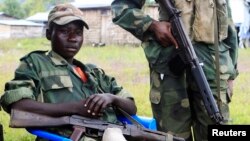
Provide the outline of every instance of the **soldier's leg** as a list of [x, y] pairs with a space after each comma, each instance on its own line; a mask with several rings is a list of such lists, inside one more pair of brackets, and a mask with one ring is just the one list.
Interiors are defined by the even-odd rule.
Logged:
[[[221, 53], [220, 51], [220, 94], [217, 93], [216, 71], [214, 61], [215, 63], [214, 56], [214, 47], [210, 47], [206, 45], [202, 44], [196, 44], [195, 49], [197, 55], [201, 62], [204, 64], [203, 69], [215, 99], [219, 109], [224, 119], [224, 123], [227, 123], [229, 119], [229, 110], [228, 103], [229, 98], [227, 92], [227, 81], [229, 77], [233, 72], [233, 66], [232, 59], [230, 59], [229, 50], [227, 50], [229, 49], [222, 44], [220, 46]], [[192, 103], [191, 103], [195, 118], [194, 119], [194, 123], [193, 127], [194, 133], [194, 137], [196, 141], [206, 141], [207, 139], [207, 126], [211, 124], [216, 124], [210, 118], [207, 113], [205, 108], [198, 90], [194, 85], [192, 79], [189, 79], [190, 88], [192, 89], [190, 92], [191, 99]]]
[[[215, 122], [211, 120], [211, 119], [208, 115], [202, 100], [199, 92], [192, 91], [191, 93], [190, 91], [192, 101], [191, 105], [194, 112], [195, 117], [193, 119], [193, 125], [194, 137], [195, 141], [207, 141], [207, 137], [208, 135], [207, 130], [207, 126], [210, 125], [215, 124]], [[224, 119], [223, 121], [225, 125], [226, 124], [227, 124], [229, 120], [229, 108], [227, 99], [228, 99], [226, 91], [221, 90], [220, 95], [220, 99], [221, 99], [219, 103], [216, 97], [216, 102], [218, 103], [219, 107], [218, 107]], [[222, 84], [222, 81], [221, 82]]]
[[214, 123], [210, 118], [208, 115], [202, 100], [199, 92], [190, 91], [190, 99], [192, 107], [193, 115], [193, 126], [194, 140], [197, 141], [207, 141], [207, 126], [210, 124], [214, 124]]
[[191, 115], [190, 111], [189, 102], [186, 91], [185, 81], [184, 75], [183, 75], [179, 77], [174, 77], [167, 74], [163, 75], [158, 73], [153, 70], [151, 70], [150, 80], [151, 84], [150, 93], [150, 99], [153, 112], [153, 115], [157, 122], [157, 129], [164, 132], [168, 132], [169, 133], [186, 139], [186, 141], [191, 141], [192, 137], [191, 132]]

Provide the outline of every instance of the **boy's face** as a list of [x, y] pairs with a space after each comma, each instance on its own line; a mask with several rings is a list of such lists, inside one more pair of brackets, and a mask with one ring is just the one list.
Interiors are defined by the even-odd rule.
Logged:
[[67, 60], [69, 60], [71, 59], [77, 54], [81, 47], [83, 42], [83, 26], [82, 22], [78, 21], [74, 21], [64, 25], [54, 25], [54, 26], [50, 34], [51, 36], [50, 41], [51, 39], [52, 46], [52, 50], [59, 54], [60, 55]]

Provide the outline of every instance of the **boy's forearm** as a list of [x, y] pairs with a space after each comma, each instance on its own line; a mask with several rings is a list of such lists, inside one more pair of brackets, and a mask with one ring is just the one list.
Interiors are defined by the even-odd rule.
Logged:
[[[80, 111], [79, 107], [80, 107], [83, 109], [84, 109], [84, 104], [83, 102], [81, 107], [80, 103], [81, 104], [80, 102], [61, 103], [57, 104], [49, 103], [43, 103], [39, 102], [29, 99], [23, 99], [16, 102], [11, 105], [11, 108], [14, 108], [31, 112], [42, 114], [50, 116], [64, 116], [68, 115], [79, 114], [83, 115], [84, 111], [85, 110], [81, 110], [83, 112], [79, 113], [77, 112]], [[86, 113], [87, 116], [87, 112], [85, 111]]]

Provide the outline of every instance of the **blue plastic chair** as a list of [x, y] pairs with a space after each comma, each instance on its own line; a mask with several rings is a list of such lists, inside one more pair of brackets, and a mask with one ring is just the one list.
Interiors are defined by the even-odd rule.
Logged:
[[[133, 118], [134, 119], [141, 124], [146, 128], [153, 130], [157, 131], [155, 130], [157, 130], [156, 124], [156, 120], [153, 118], [152, 118], [141, 116], [134, 115], [132, 116]], [[119, 118], [118, 116], [118, 120], [122, 122], [124, 122], [128, 124], [132, 124], [132, 122], [130, 121], [125, 117], [124, 116], [120, 116]]]
[[72, 141], [71, 139], [61, 136], [42, 130], [36, 129], [26, 129], [28, 132], [41, 138], [50, 140], [51, 141]]
[[[43, 130], [35, 129], [26, 129], [28, 132], [41, 138], [42, 138], [52, 141], [72, 141], [71, 139], [58, 135]], [[142, 116], [133, 115], [132, 117], [146, 128], [153, 130], [157, 130], [156, 125], [156, 120], [153, 118], [146, 117]], [[118, 117], [118, 121], [119, 120], [124, 123], [131, 124], [133, 123], [130, 121], [125, 117]]]

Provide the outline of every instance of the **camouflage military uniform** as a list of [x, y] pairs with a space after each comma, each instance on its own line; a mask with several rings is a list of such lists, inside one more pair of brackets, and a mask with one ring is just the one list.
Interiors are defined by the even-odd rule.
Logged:
[[[121, 97], [133, 99], [131, 95], [122, 88], [123, 87], [118, 86], [114, 78], [109, 76], [105, 74], [103, 70], [96, 68], [89, 67], [76, 60], [73, 61], [73, 64], [82, 68], [85, 72], [87, 76], [87, 82], [83, 83], [79, 76], [73, 69], [71, 65], [59, 55], [52, 51], [48, 53], [45, 51], [36, 51], [27, 55], [21, 59], [21, 62], [15, 73], [15, 78], [11, 81], [6, 83], [5, 92], [1, 99], [1, 103], [5, 111], [9, 112], [9, 105], [23, 98], [27, 98], [47, 103], [60, 103], [78, 101], [87, 97], [93, 94], [100, 93], [109, 93], [117, 95]], [[116, 123], [117, 119], [113, 109], [110, 108], [105, 110], [103, 120], [110, 121], [108, 122]], [[64, 129], [52, 129], [60, 132], [60, 134], [68, 136], [72, 132]], [[84, 139], [84, 141], [89, 141], [94, 139]]]
[[[200, 95], [193, 78], [191, 76], [190, 72], [185, 72], [178, 76], [175, 75], [169, 70], [168, 63], [174, 50], [174, 46], [166, 47], [161, 46], [154, 38], [153, 34], [147, 30], [152, 22], [152, 18], [141, 10], [146, 0], [114, 0], [111, 6], [113, 17], [113, 22], [128, 31], [142, 41], [142, 46], [143, 48], [150, 67], [150, 99], [154, 117], [157, 121], [158, 130], [165, 131], [184, 138], [191, 141], [191, 126], [193, 127], [195, 140], [198, 141], [207, 140], [207, 124], [214, 124], [207, 114]], [[229, 117], [229, 110], [228, 105], [230, 97], [227, 92], [227, 80], [234, 79], [238, 75], [236, 66], [237, 60], [237, 43], [235, 30], [232, 27], [232, 22], [228, 17], [227, 11], [229, 7], [227, 1], [223, 0], [174, 0], [176, 7], [181, 10], [182, 19], [187, 32], [191, 39], [195, 50], [200, 62], [204, 64], [203, 68], [214, 96], [219, 102], [219, 108], [224, 117], [226, 123]], [[216, 91], [217, 85], [216, 81], [215, 48], [215, 39], [214, 34], [218, 34], [219, 45], [220, 71], [220, 95], [219, 97]], [[161, 4], [161, 0], [158, 0], [159, 6], [159, 21], [168, 21], [168, 16]], [[213, 12], [216, 5], [217, 9], [218, 25], [215, 21]], [[214, 26], [218, 26], [219, 31], [214, 30]]]

